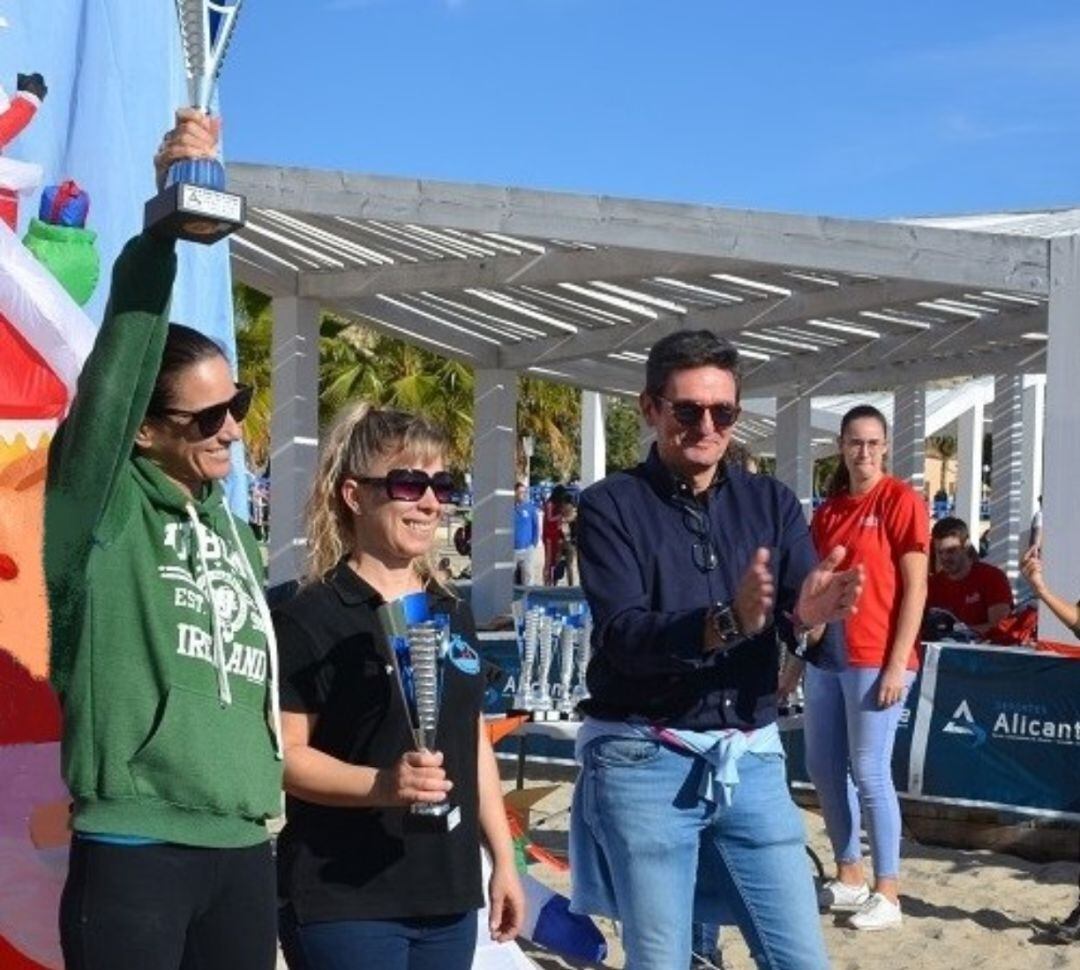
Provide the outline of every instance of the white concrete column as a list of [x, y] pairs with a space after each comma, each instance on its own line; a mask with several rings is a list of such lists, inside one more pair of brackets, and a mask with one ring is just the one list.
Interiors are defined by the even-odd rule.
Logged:
[[517, 372], [498, 369], [477, 369], [475, 373], [474, 406], [474, 433], [472, 556], [472, 609], [478, 623], [486, 623], [496, 616], [509, 612], [512, 603], [514, 562], [513, 553], [513, 510], [516, 463], [516, 438]]
[[1021, 549], [1021, 531], [1026, 532], [1026, 523], [1021, 523], [1020, 504], [1023, 468], [1023, 377], [1019, 373], [995, 376], [995, 397], [992, 410], [993, 457], [991, 475], [989, 560], [1007, 573], [1011, 582], [1015, 582], [1018, 575], [1018, 562]]
[[581, 411], [582, 415], [580, 447], [581, 451], [581, 471], [580, 480], [582, 487], [586, 487], [606, 476], [606, 439], [604, 398], [600, 393], [583, 389], [581, 399]]
[[[1080, 476], [1080, 410], [1076, 405], [1076, 364], [1080, 357], [1080, 240], [1075, 236], [1064, 236], [1050, 240], [1050, 291], [1046, 372], [1045, 446], [1043, 556], [1045, 577], [1051, 588], [1068, 601], [1080, 599], [1080, 517], [1077, 513], [1076, 491]], [[1040, 638], [1076, 644], [1076, 638], [1044, 607], [1040, 607], [1039, 624]]]
[[1030, 522], [1038, 507], [1038, 498], [1042, 494], [1044, 455], [1046, 383], [1046, 375], [1025, 375], [1023, 393], [1023, 444], [1022, 481], [1020, 510], [1021, 522]]
[[813, 471], [811, 412], [812, 399], [808, 396], [796, 397], [778, 397], [776, 403], [776, 456], [777, 478], [794, 491], [808, 520], [812, 514]]
[[894, 394], [894, 411], [892, 435], [891, 460], [892, 473], [898, 478], [907, 482], [919, 492], [923, 494], [925, 479], [926, 394], [924, 385], [917, 384], [897, 388]]
[[982, 491], [983, 441], [984, 427], [984, 405], [980, 401], [958, 417], [957, 466], [957, 485], [955, 507], [955, 515], [967, 522], [973, 543], [977, 546], [980, 534], [980, 515]]
[[647, 458], [651, 448], [656, 439], [655, 431], [646, 421], [644, 417], [639, 410], [638, 419], [638, 424], [639, 430], [638, 441], [640, 461], [644, 461]]
[[315, 301], [291, 297], [276, 297], [272, 304], [273, 325], [272, 340], [272, 401], [270, 457], [271, 490], [270, 495], [269, 581], [272, 586], [298, 579], [302, 571], [306, 550], [304, 526], [304, 507], [316, 474], [318, 441], [318, 400], [320, 307]]

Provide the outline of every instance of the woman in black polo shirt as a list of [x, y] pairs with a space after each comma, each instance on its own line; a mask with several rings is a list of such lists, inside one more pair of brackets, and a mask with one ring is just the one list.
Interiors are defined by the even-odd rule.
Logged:
[[[494, 755], [481, 722], [483, 686], [470, 607], [431, 579], [430, 558], [442, 502], [449, 501], [450, 480], [444, 469], [445, 435], [426, 421], [408, 414], [359, 406], [342, 415], [327, 439], [308, 512], [309, 571], [301, 591], [273, 614], [281, 658], [287, 823], [278, 842], [282, 942], [291, 970], [360, 970], [452, 970], [471, 967], [477, 932], [476, 910], [482, 906], [480, 837], [492, 854], [490, 933], [498, 941], [517, 934], [524, 908]], [[442, 666], [442, 705], [437, 732], [438, 753], [415, 751], [407, 711], [374, 610], [382, 603], [426, 589], [430, 611], [450, 618], [451, 648]], [[415, 824], [408, 811], [410, 804], [450, 800], [459, 821], [446, 832]]]

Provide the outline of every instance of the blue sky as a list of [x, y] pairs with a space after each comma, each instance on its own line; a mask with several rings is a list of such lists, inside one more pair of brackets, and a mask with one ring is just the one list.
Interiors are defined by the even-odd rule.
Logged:
[[221, 83], [230, 159], [809, 213], [877, 217], [1080, 205], [1080, 3], [1057, 2], [810, 0], [416, 0], [247, 0]]

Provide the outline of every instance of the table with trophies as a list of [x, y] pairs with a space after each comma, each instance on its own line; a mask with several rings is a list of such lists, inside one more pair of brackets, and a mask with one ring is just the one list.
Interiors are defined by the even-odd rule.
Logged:
[[[589, 661], [592, 626], [591, 614], [580, 590], [575, 588], [529, 589], [513, 604], [518, 665], [512, 694], [507, 707], [506, 716], [525, 716], [526, 720], [513, 733], [517, 741], [516, 788], [524, 787], [530, 739], [542, 739], [571, 744], [576, 740], [581, 722], [576, 706], [588, 696], [585, 673]], [[781, 711], [779, 726], [782, 732], [797, 730], [802, 724], [802, 707], [800, 698]]]

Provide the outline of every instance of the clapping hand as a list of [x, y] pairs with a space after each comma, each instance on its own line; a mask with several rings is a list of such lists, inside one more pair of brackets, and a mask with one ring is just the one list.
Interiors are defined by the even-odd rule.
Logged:
[[801, 588], [795, 614], [803, 626], [813, 629], [830, 622], [838, 621], [857, 612], [857, 602], [863, 588], [863, 569], [860, 564], [842, 572], [837, 569], [847, 553], [843, 546], [836, 546], [806, 577]]
[[741, 632], [745, 635], [754, 635], [763, 630], [771, 618], [773, 605], [775, 601], [775, 584], [769, 563], [770, 555], [769, 548], [757, 548], [750, 566], [742, 578], [732, 605]]

